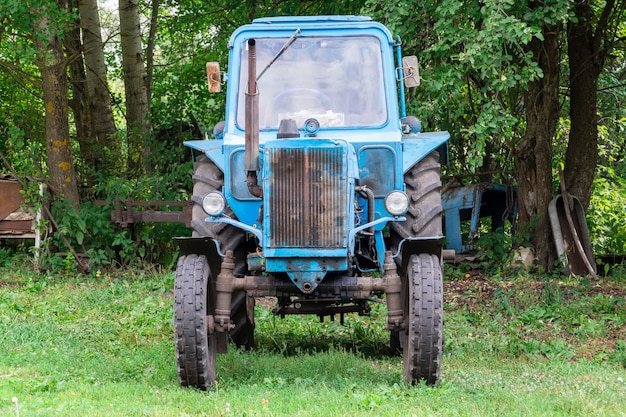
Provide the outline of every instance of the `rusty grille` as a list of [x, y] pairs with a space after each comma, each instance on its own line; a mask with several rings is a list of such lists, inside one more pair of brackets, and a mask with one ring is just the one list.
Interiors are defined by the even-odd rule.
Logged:
[[269, 184], [270, 234], [269, 243], [271, 247], [316, 248], [339, 248], [345, 246], [346, 240], [347, 192], [345, 148], [334, 146], [326, 148], [277, 148], [271, 149], [268, 156], [271, 171]]

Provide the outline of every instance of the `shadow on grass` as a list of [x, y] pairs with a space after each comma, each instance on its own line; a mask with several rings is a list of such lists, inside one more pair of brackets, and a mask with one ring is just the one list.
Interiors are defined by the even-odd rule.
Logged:
[[290, 316], [283, 318], [275, 317], [269, 313], [257, 318], [255, 334], [256, 350], [280, 354], [284, 356], [295, 356], [334, 351], [343, 351], [357, 353], [366, 358], [385, 358], [396, 356], [390, 347], [390, 336], [388, 331], [384, 330], [384, 324], [380, 314], [374, 314], [370, 317], [360, 317], [355, 314], [346, 315], [344, 325], [337, 321], [329, 321], [321, 322], [314, 316]]

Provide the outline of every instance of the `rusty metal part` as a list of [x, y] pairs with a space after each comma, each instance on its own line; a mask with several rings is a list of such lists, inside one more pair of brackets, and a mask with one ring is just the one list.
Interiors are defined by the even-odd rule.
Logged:
[[[190, 226], [193, 205], [192, 201], [135, 201], [128, 199], [123, 203], [117, 196], [114, 203], [114, 208], [111, 214], [111, 220], [117, 224], [125, 228], [130, 224], [137, 222], [169, 223], [184, 223], [188, 228]], [[175, 211], [167, 211], [157, 210], [162, 207], [179, 207], [183, 210]], [[96, 201], [96, 205], [106, 205], [106, 201]]]
[[[366, 299], [370, 296], [372, 292], [384, 292], [383, 279], [370, 277], [332, 276], [327, 276], [316, 288], [314, 294], [322, 296], [330, 296], [359, 299]], [[273, 296], [280, 296], [301, 293], [287, 277], [266, 276], [248, 276], [241, 278], [237, 278], [233, 280], [233, 289], [242, 289], [247, 291], [248, 295], [256, 297]]]
[[336, 314], [340, 314], [340, 323], [344, 325], [344, 315], [348, 313], [357, 313], [362, 316], [369, 315], [370, 309], [369, 305], [366, 301], [347, 304], [342, 304], [341, 299], [308, 299], [300, 300], [295, 300], [289, 305], [279, 306], [273, 309], [273, 313], [283, 318], [287, 315], [301, 315], [316, 314], [322, 323], [327, 315], [333, 321]]
[[256, 173], [259, 169], [259, 95], [257, 90], [256, 67], [256, 43], [253, 38], [248, 41], [248, 77], [247, 90], [245, 94], [245, 170], [247, 173], [247, 178], [246, 182], [252, 195], [258, 197], [262, 197], [262, 189], [258, 184], [257, 175]]
[[272, 191], [268, 198], [264, 208], [272, 214], [269, 226], [270, 246], [284, 248], [342, 248], [347, 240], [346, 223], [349, 217], [348, 206], [348, 182], [342, 179], [347, 171], [346, 163], [345, 148], [330, 142], [326, 145], [308, 149], [296, 146], [292, 147], [265, 147], [264, 154], [272, 176], [268, 184]]
[[402, 298], [401, 293], [401, 280], [397, 272], [397, 266], [390, 252], [385, 252], [384, 268], [383, 285], [386, 295], [388, 314], [388, 330], [399, 330], [403, 324], [404, 319]]
[[442, 258], [443, 260], [454, 261], [456, 258], [456, 251], [452, 249], [446, 249], [442, 250]]
[[0, 180], [0, 220], [4, 219], [11, 213], [18, 209], [24, 201], [23, 197], [21, 193], [22, 188], [19, 182], [7, 180]]
[[232, 250], [228, 250], [225, 255], [221, 266], [221, 270], [216, 280], [216, 295], [215, 318], [215, 330], [219, 332], [227, 332], [235, 328], [230, 319], [231, 315], [231, 303], [235, 278], [233, 273], [235, 266], [234, 256]]
[[[76, 252], [71, 244], [63, 234], [61, 234], [61, 238], [74, 257], [81, 272], [86, 273], [90, 271], [90, 267], [88, 262], [83, 261], [80, 257]], [[2, 152], [0, 152], [0, 157], [6, 166], [11, 172], [11, 173], [22, 187], [24, 187], [24, 181], [17, 174]], [[50, 221], [56, 230], [59, 230], [59, 226], [54, 217], [46, 205], [44, 204], [41, 208], [45, 217], [50, 220]]]
[[246, 179], [246, 183], [251, 194], [256, 197], [262, 197], [263, 193], [262, 191], [262, 187], [258, 184], [258, 180], [256, 171], [249, 171], [247, 174]]
[[[396, 265], [390, 252], [385, 253], [385, 272], [382, 278], [345, 276], [327, 276], [315, 289], [313, 297], [294, 300], [275, 309], [275, 314], [283, 316], [289, 314], [316, 314], [322, 319], [326, 316], [332, 317], [339, 313], [343, 323], [343, 314], [354, 312], [364, 315], [370, 311], [367, 302], [373, 292], [385, 292], [387, 297], [388, 315], [388, 330], [401, 330], [404, 325], [403, 305], [401, 293], [402, 283], [396, 269]], [[220, 333], [231, 331], [234, 327], [231, 321], [231, 301], [234, 290], [245, 290], [248, 296], [257, 297], [273, 296], [287, 298], [298, 292], [292, 281], [285, 277], [273, 275], [234, 277], [235, 262], [232, 251], [227, 251], [223, 259], [216, 281], [216, 300], [215, 311], [210, 330]]]
[[[374, 192], [366, 186], [364, 185], [355, 187], [355, 190], [359, 192], [364, 194], [367, 199], [368, 203], [368, 222], [373, 222], [375, 219], [375, 199]], [[373, 236], [375, 232], [374, 225], [367, 231]]]
[[207, 330], [207, 334], [211, 339], [215, 343], [216, 353], [220, 354], [224, 354], [228, 353], [228, 337], [227, 333], [223, 332], [216, 331], [215, 320], [214, 315], [206, 315]]
[[214, 316], [212, 315], [207, 315], [206, 323], [207, 325], [207, 334], [209, 335], [213, 335], [211, 334], [215, 333], [215, 323]]
[[7, 231], [8, 232], [14, 232], [19, 234], [22, 233], [28, 233], [33, 231], [33, 220], [0, 220], [0, 231], [3, 232]]

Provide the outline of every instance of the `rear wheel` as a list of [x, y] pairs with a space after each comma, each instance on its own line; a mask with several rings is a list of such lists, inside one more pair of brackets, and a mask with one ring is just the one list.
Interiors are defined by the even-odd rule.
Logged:
[[405, 329], [400, 338], [404, 355], [404, 381], [409, 384], [414, 384], [424, 381], [429, 385], [437, 385], [439, 379], [441, 358], [443, 349], [443, 290], [441, 264], [438, 255], [420, 254], [411, 256], [408, 262], [406, 273], [408, 280], [407, 296], [408, 294], [407, 307], [405, 311]]
[[210, 288], [210, 270], [206, 257], [202, 255], [188, 255], [180, 258], [178, 262], [175, 279], [174, 304], [176, 362], [180, 385], [206, 390], [210, 389], [216, 378], [216, 363], [217, 343], [215, 334], [210, 325], [214, 312], [215, 304], [215, 290]]
[[[194, 184], [192, 199], [193, 205], [191, 226], [193, 230], [192, 235], [196, 237], [202, 237], [207, 236], [215, 239], [219, 242], [221, 252], [225, 253], [229, 250], [233, 251], [235, 258], [234, 276], [243, 276], [247, 273], [246, 260], [246, 235], [242, 230], [231, 225], [220, 223], [214, 223], [204, 222], [207, 216], [202, 207], [202, 200], [209, 191], [221, 191], [224, 184], [223, 173], [219, 167], [204, 154], [196, 158], [193, 179]], [[236, 326], [229, 334], [232, 341], [239, 347], [243, 347], [247, 349], [254, 347], [254, 298], [248, 296], [244, 290], [237, 290], [233, 292], [231, 307], [231, 319]], [[229, 206], [224, 214], [231, 218], [236, 218]]]
[[401, 222], [390, 222], [392, 244], [398, 245], [400, 239], [415, 237], [442, 236], [442, 216], [440, 166], [438, 152], [432, 152], [405, 173], [404, 180], [409, 201], [408, 212], [404, 215], [407, 221]]

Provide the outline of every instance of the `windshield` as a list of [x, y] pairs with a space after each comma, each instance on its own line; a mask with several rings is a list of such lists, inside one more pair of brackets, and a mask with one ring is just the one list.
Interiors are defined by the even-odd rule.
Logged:
[[[259, 104], [259, 125], [261, 129], [276, 129], [281, 119], [291, 118], [295, 120], [299, 128], [303, 127], [305, 119], [316, 118], [322, 127], [333, 128], [383, 125], [387, 120], [387, 113], [384, 90], [380, 43], [377, 38], [370, 36], [349, 37], [317, 37], [297, 38], [258, 80]], [[257, 75], [261, 72], [287, 42], [289, 38], [272, 38], [268, 39], [256, 39], [257, 65]], [[237, 114], [237, 124], [243, 128], [245, 116], [245, 94], [247, 83], [247, 48], [242, 48]]]

